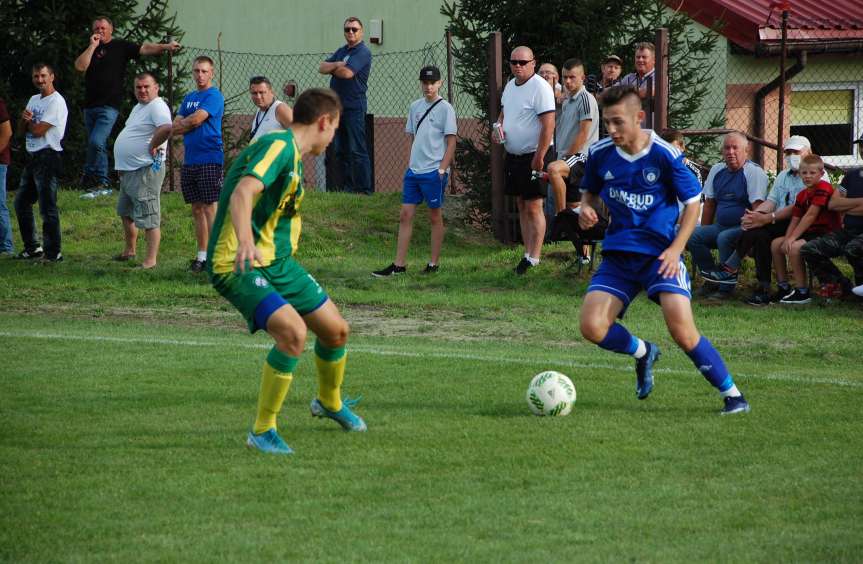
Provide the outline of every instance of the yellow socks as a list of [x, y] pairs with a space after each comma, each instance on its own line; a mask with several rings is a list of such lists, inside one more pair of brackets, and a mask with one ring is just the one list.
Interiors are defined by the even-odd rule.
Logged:
[[342, 407], [340, 389], [344, 376], [346, 361], [346, 347], [329, 348], [322, 344], [320, 340], [316, 340], [315, 347], [315, 358], [319, 388], [318, 398], [325, 408], [331, 411], [339, 411]]
[[274, 346], [269, 353], [263, 368], [262, 378], [257, 407], [257, 415], [253, 430], [256, 435], [276, 427], [276, 418], [286, 396], [293, 378], [292, 374], [298, 364], [298, 358], [290, 356], [278, 350]]

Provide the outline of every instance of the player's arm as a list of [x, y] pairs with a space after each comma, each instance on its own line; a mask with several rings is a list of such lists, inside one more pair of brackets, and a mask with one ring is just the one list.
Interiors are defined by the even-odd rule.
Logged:
[[700, 207], [700, 201], [697, 199], [693, 199], [686, 204], [679, 225], [679, 229], [676, 236], [670, 245], [658, 258], [661, 262], [659, 270], [659, 274], [667, 278], [671, 278], [678, 275], [680, 268], [680, 258], [691, 235], [695, 228], [698, 218]]
[[151, 155], [155, 155], [159, 147], [170, 138], [172, 131], [172, 124], [167, 124], [158, 127], [154, 132], [154, 133], [149, 144], [149, 151]]
[[863, 210], [863, 199], [857, 198], [847, 198], [843, 196], [840, 190], [835, 190], [828, 203], [828, 209], [832, 211], [841, 212], [858, 212]]
[[275, 114], [276, 119], [285, 130], [290, 126], [293, 121], [293, 111], [291, 107], [286, 103], [278, 104]]
[[579, 209], [579, 226], [584, 230], [592, 228], [598, 221], [598, 213], [596, 212], [596, 208], [599, 197], [599, 195], [582, 189], [581, 194], [581, 199]]
[[175, 52], [180, 49], [181, 45], [177, 41], [172, 41], [169, 43], [143, 43], [139, 50], [139, 54], [147, 56], [154, 55], [159, 55], [168, 51]]
[[785, 243], [788, 244], [800, 238], [813, 223], [820, 212], [822, 206], [814, 205], [813, 203], [802, 217], [793, 217], [788, 227], [785, 238]]
[[235, 262], [235, 272], [241, 273], [251, 269], [256, 262], [260, 262], [263, 258], [255, 245], [251, 223], [251, 219], [254, 197], [262, 192], [265, 186], [259, 179], [252, 176], [243, 176], [238, 183], [230, 198], [230, 213], [232, 222], [238, 242], [237, 252]]
[[713, 198], [706, 198], [704, 204], [702, 213], [701, 224], [704, 225], [711, 225], [714, 220], [716, 209], [716, 200]]
[[0, 153], [2, 153], [6, 148], [8, 146], [12, 136], [11, 120], [6, 120], [0, 124]]
[[54, 125], [45, 121], [41, 121], [38, 123], [33, 123], [32, 120], [27, 122], [27, 129], [33, 137], [43, 137], [48, 131]]
[[176, 136], [184, 134], [194, 129], [207, 120], [210, 114], [205, 110], [199, 109], [189, 115], [184, 117], [178, 115], [173, 122], [172, 134]]
[[565, 154], [568, 155], [573, 155], [577, 153], [582, 153], [589, 136], [592, 123], [592, 119], [581, 120], [579, 131]]
[[342, 61], [324, 61], [319, 64], [319, 74], [328, 74], [332, 75], [337, 69], [345, 66], [345, 63]]

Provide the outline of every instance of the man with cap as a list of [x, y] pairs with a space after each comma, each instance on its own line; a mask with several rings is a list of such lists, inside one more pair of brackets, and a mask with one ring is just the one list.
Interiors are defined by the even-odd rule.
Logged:
[[438, 94], [442, 83], [440, 70], [432, 65], [421, 68], [419, 77], [423, 96], [410, 105], [405, 130], [413, 138], [409, 164], [403, 179], [403, 197], [400, 215], [397, 248], [395, 261], [385, 268], [371, 273], [376, 277], [387, 277], [405, 273], [407, 268], [407, 257], [417, 205], [425, 201], [428, 207], [431, 230], [431, 258], [422, 273], [435, 274], [439, 268], [438, 264], [444, 233], [442, 206], [449, 173], [449, 167], [455, 152], [457, 125], [455, 112], [452, 106]]
[[[863, 297], [863, 166], [847, 170], [840, 183], [839, 190], [835, 191], [828, 204], [828, 210], [844, 213], [842, 229], [808, 242], [801, 249], [801, 255], [812, 273], [822, 285], [822, 297], [838, 297], [851, 291], [859, 297]], [[851, 283], [833, 263], [831, 258], [845, 256], [854, 273], [856, 287], [851, 288]], [[863, 148], [863, 137], [854, 142]]]
[[[801, 158], [811, 153], [810, 141], [805, 137], [796, 135], [788, 138], [784, 144], [785, 167], [775, 178], [772, 189], [766, 199], [752, 210], [745, 210], [741, 221], [742, 233], [735, 250], [718, 269], [703, 273], [704, 279], [723, 286], [733, 287], [737, 283], [740, 264], [747, 254], [752, 254], [755, 260], [758, 285], [753, 295], [746, 300], [748, 304], [758, 306], [767, 305], [772, 300], [769, 291], [771, 286], [772, 256], [770, 250], [771, 240], [784, 235], [791, 218], [796, 196], [805, 186], [798, 172]], [[776, 297], [786, 290], [780, 287]]]

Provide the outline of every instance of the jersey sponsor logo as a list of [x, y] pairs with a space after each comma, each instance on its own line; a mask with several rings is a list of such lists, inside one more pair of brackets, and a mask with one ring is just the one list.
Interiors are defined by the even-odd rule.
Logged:
[[651, 185], [655, 183], [659, 180], [660, 174], [659, 168], [651, 167], [645, 167], [643, 170], [643, 177], [646, 182]]
[[187, 101], [185, 105], [187, 110], [196, 110], [198, 107], [200, 103], [199, 101]]
[[638, 211], [644, 211], [651, 207], [655, 199], [653, 195], [649, 194], [635, 194], [616, 188], [611, 187], [609, 190], [609, 197], [617, 201], [631, 209]]
[[603, 178], [606, 180], [612, 180], [615, 178], [611, 171], [609, 169], [605, 174]]

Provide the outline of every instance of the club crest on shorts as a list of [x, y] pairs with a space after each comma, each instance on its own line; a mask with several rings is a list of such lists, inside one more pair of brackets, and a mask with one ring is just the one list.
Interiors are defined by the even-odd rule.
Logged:
[[649, 184], [654, 184], [658, 181], [660, 176], [660, 170], [654, 167], [647, 167], [643, 169], [643, 177], [645, 181]]
[[267, 280], [262, 277], [259, 276], [254, 279], [254, 284], [259, 287], [263, 288], [268, 286], [268, 284]]

